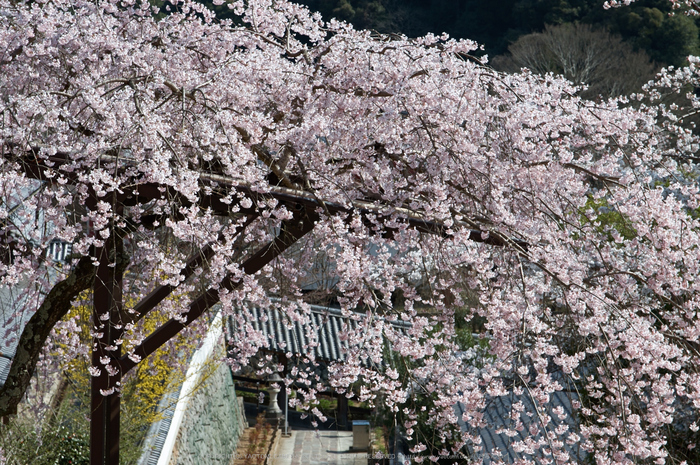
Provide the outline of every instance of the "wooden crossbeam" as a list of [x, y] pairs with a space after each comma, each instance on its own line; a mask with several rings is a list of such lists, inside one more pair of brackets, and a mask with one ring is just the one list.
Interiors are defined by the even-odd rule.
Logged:
[[[183, 329], [194, 321], [206, 311], [219, 302], [219, 290], [212, 288], [200, 295], [191, 303], [187, 312], [178, 319], [171, 319], [158, 328], [139, 345], [134, 348], [131, 356], [122, 356], [119, 360], [119, 367], [122, 373], [126, 373], [138, 363], [134, 359], [141, 360], [154, 352]], [[283, 224], [280, 234], [276, 238], [253, 254], [240, 265], [245, 274], [254, 274], [276, 258], [295, 242], [313, 229], [318, 216], [311, 212], [302, 209], [293, 219]], [[229, 290], [234, 290], [240, 285], [240, 281], [234, 280], [230, 274], [221, 283], [222, 287]]]

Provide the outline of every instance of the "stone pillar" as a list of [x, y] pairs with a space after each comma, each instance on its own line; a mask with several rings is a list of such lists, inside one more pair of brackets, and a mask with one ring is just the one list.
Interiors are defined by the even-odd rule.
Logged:
[[[286, 389], [286, 385], [283, 383], [281, 383], [281, 389], [278, 395], [278, 404], [284, 415], [285, 407], [288, 403], [288, 399]], [[286, 379], [288, 372], [288, 366], [287, 359], [286, 355], [280, 353], [278, 356], [278, 362], [283, 366], [282, 377]]]
[[[266, 420], [273, 424], [279, 425], [280, 420], [282, 420], [284, 414], [279, 406], [277, 397], [282, 386], [282, 379], [276, 372], [267, 379], [270, 383], [268, 390], [270, 397], [269, 403], [266, 415]], [[274, 387], [275, 382], [279, 387]]]

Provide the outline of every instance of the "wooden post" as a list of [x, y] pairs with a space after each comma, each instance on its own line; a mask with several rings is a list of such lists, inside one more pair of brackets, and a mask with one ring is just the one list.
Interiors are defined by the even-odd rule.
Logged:
[[[91, 384], [90, 465], [119, 465], [120, 399], [118, 390], [122, 375], [118, 368], [119, 348], [115, 342], [120, 338], [123, 332], [121, 328], [122, 304], [122, 278], [120, 268], [115, 263], [121, 251], [122, 244], [121, 239], [110, 237], [98, 252], [99, 262], [93, 288], [93, 330], [96, 334], [93, 338], [92, 366], [100, 369], [100, 375], [92, 377]], [[108, 370], [113, 371], [112, 376]]]
[[347, 429], [349, 425], [348, 422], [348, 401], [347, 397], [343, 394], [337, 394], [337, 410], [338, 426]]

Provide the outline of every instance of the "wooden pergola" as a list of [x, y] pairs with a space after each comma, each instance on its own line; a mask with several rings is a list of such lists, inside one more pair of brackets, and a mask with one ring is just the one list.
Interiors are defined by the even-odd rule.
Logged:
[[[93, 339], [92, 365], [98, 367], [108, 364], [117, 369], [116, 375], [110, 376], [104, 368], [91, 382], [90, 465], [119, 465], [120, 399], [116, 388], [124, 375], [186, 327], [219, 302], [219, 290], [211, 288], [194, 298], [180, 319], [171, 319], [156, 329], [126, 356], [116, 343], [122, 337], [126, 324], [135, 322], [146, 315], [174, 291], [175, 286], [161, 285], [155, 288], [135, 306], [131, 313], [123, 310], [122, 290], [123, 274], [127, 263], [120, 263], [124, 238], [131, 233], [123, 228], [121, 235], [111, 234], [102, 247], [94, 250], [94, 257], [99, 261], [92, 286], [94, 303], [93, 322], [103, 328]], [[198, 204], [221, 216], [229, 216], [234, 205], [222, 201], [224, 196], [218, 192], [236, 192], [256, 201], [275, 199], [293, 213], [293, 218], [283, 222], [276, 237], [245, 258], [239, 266], [247, 274], [254, 274], [271, 262], [299, 239], [311, 231], [318, 220], [320, 210], [329, 214], [356, 213], [366, 219], [370, 215], [380, 222], [390, 218], [404, 222], [408, 227], [431, 234], [447, 235], [447, 227], [425, 219], [410, 210], [364, 201], [354, 201], [347, 205], [322, 200], [307, 191], [271, 186], [263, 193], [258, 192], [249, 185], [235, 182], [230, 178], [217, 174], [201, 173], [201, 183], [214, 184], [218, 187], [214, 192], [200, 197]], [[137, 185], [121, 193], [111, 193], [106, 200], [111, 201], [117, 213], [123, 212], [123, 208], [156, 199], [164, 199], [186, 206], [190, 202], [166, 186], [150, 183]], [[48, 183], [55, 183], [55, 178], [47, 175], [47, 170], [54, 172], [71, 159], [70, 154], [60, 152], [50, 156], [39, 155], [40, 150], [31, 150], [20, 156], [4, 155], [22, 165], [27, 176]], [[205, 245], [190, 257], [181, 273], [183, 281], [189, 278], [215, 254], [211, 245]], [[470, 230], [470, 240], [501, 246], [511, 244], [522, 252], [528, 247], [524, 242], [509, 239], [494, 233], [486, 234], [479, 230]], [[257, 210], [237, 205], [239, 214], [247, 215], [247, 221], [236, 230], [238, 234], [261, 213]], [[220, 284], [223, 288], [234, 291], [241, 283], [228, 274]], [[124, 163], [124, 158], [106, 154], [100, 159], [104, 163]], [[97, 204], [98, 196], [91, 191], [88, 206]], [[392, 235], [392, 228], [383, 228], [383, 234]], [[70, 181], [71, 172], [61, 172]], [[107, 350], [116, 346], [118, 350]]]

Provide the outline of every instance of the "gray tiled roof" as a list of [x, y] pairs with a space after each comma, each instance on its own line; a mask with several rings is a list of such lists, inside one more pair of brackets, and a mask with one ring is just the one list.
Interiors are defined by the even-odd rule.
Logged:
[[[20, 337], [27, 323], [34, 313], [33, 309], [26, 307], [29, 294], [25, 290], [33, 284], [25, 281], [11, 287], [7, 286], [0, 286], [0, 386], [4, 385], [10, 370], [11, 361], [15, 354]], [[46, 249], [46, 257], [53, 262], [65, 263], [66, 259], [72, 252], [72, 244], [54, 239]], [[55, 283], [57, 279], [55, 271], [50, 266], [47, 270], [51, 282]]]
[[7, 358], [3, 357], [1, 358], [0, 359], [0, 386], [4, 385], [5, 381], [6, 381], [9, 374], [11, 364], [11, 360]]
[[71, 255], [72, 251], [72, 244], [64, 241], [57, 240], [55, 239], [49, 243], [46, 253], [47, 257], [56, 262], [65, 262], [67, 258]]
[[[263, 309], [256, 307], [247, 307], [252, 317], [249, 321], [255, 331], [260, 331], [269, 342], [267, 350], [302, 355], [310, 355], [312, 350], [316, 359], [330, 361], [341, 361], [345, 359], [345, 355], [348, 345], [342, 336], [343, 333], [356, 330], [360, 324], [359, 320], [366, 317], [362, 314], [355, 314], [345, 317], [340, 309], [335, 308], [311, 305], [309, 315], [309, 329], [305, 329], [305, 325], [298, 321], [293, 321], [277, 310]], [[226, 318], [226, 333], [233, 343], [239, 342], [240, 332], [236, 330], [236, 323], [234, 317], [230, 316]], [[395, 322], [391, 324], [400, 329], [408, 328], [410, 324]]]
[[10, 288], [6, 286], [0, 286], [0, 386], [4, 385], [9, 373], [12, 357], [14, 357], [21, 333], [34, 312], [20, 311], [25, 306], [27, 298], [27, 293], [22, 291], [30, 283], [20, 283]]
[[[529, 437], [537, 442], [543, 437], [539, 427], [541, 421], [538, 413], [548, 415], [553, 420], [546, 429], [550, 431], [562, 424], [569, 425], [569, 431], [576, 431], [577, 427], [572, 402], [578, 399], [578, 395], [571, 391], [558, 391], [550, 395], [550, 401], [538, 410], [527, 392], [516, 396], [512, 391], [507, 395], [490, 398], [484, 410], [484, 422], [489, 426], [475, 429], [482, 441], [482, 452], [477, 453], [484, 465], [490, 465], [494, 459], [499, 459], [506, 463], [514, 463], [519, 460], [526, 459], [535, 459], [543, 455], [542, 451], [535, 451], [534, 456], [529, 456], [524, 453], [516, 453], [513, 445], [524, 440]], [[518, 415], [523, 427], [513, 430], [514, 436], [507, 435], [503, 430], [512, 428], [514, 421], [510, 419], [514, 404], [522, 402], [523, 411]], [[585, 459], [585, 453], [576, 445], [565, 445], [564, 450], [570, 454], [572, 464]], [[463, 429], [467, 428], [461, 418], [464, 407], [458, 403], [455, 409]], [[564, 420], [560, 419], [553, 411], [560, 406], [563, 410]], [[530, 425], [538, 426], [536, 435], [530, 437]]]

